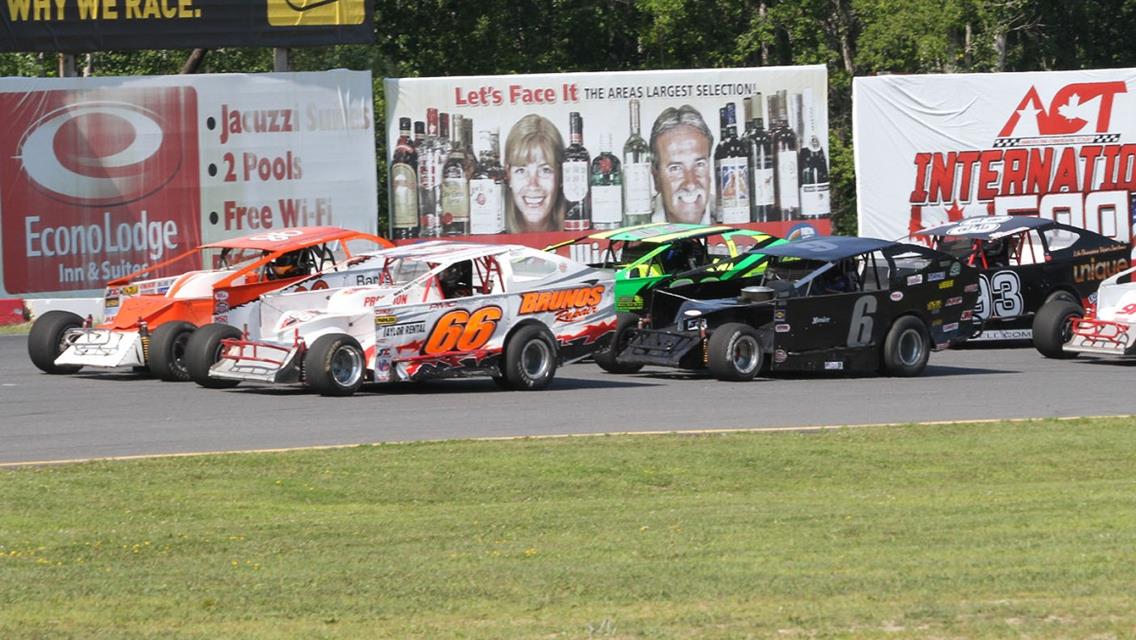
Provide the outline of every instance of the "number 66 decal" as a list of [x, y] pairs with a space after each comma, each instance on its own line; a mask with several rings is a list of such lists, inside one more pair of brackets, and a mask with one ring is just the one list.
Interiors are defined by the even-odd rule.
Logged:
[[501, 308], [496, 306], [486, 306], [471, 312], [461, 309], [450, 310], [438, 318], [422, 351], [426, 355], [434, 355], [456, 351], [460, 352], [476, 350], [484, 346], [492, 336], [503, 314]]
[[993, 317], [1011, 317], [1021, 315], [1024, 311], [1024, 303], [1021, 292], [1021, 285], [1019, 275], [1012, 271], [1000, 271], [988, 277], [984, 274], [980, 275], [980, 293], [976, 307], [975, 315], [983, 320]]

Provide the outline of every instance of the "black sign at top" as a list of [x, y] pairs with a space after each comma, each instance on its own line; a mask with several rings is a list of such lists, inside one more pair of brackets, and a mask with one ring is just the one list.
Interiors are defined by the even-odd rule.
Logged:
[[132, 49], [211, 48], [226, 46], [255, 47], [289, 47], [373, 42], [371, 1], [365, 0], [3, 0], [0, 4], [0, 51], [85, 52]]

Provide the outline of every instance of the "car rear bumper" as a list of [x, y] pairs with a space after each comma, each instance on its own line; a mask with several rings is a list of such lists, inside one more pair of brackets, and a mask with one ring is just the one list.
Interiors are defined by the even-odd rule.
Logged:
[[291, 345], [282, 345], [268, 342], [237, 339], [223, 340], [223, 348], [221, 358], [210, 368], [209, 375], [214, 378], [222, 379], [271, 383], [294, 383], [300, 380], [302, 356], [305, 349], [302, 341]]
[[674, 367], [679, 365], [684, 356], [701, 344], [702, 339], [699, 333], [691, 333], [644, 329], [633, 329], [627, 345], [617, 356], [617, 362], [627, 364], [648, 364]]
[[1073, 320], [1073, 335], [1069, 342], [1064, 345], [1064, 349], [1072, 352], [1116, 356], [1136, 356], [1136, 333], [1133, 326], [1127, 323], [1102, 320], [1095, 318], [1083, 318]]

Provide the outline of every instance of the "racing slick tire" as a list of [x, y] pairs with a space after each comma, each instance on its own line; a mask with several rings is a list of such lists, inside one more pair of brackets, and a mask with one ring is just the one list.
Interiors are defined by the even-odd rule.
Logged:
[[751, 326], [741, 323], [727, 323], [715, 329], [708, 340], [708, 366], [711, 373], [715, 378], [725, 381], [748, 381], [753, 379], [762, 368], [764, 356], [757, 333]]
[[1037, 351], [1047, 358], [1058, 359], [1069, 359], [1077, 357], [1078, 353], [1065, 351], [1063, 347], [1072, 335], [1072, 319], [1084, 316], [1084, 310], [1077, 304], [1060, 300], [1045, 304], [1035, 315], [1032, 326], [1033, 336], [1033, 343]]
[[215, 389], [230, 388], [239, 384], [239, 380], [211, 378], [209, 372], [212, 366], [220, 360], [222, 349], [222, 340], [239, 338], [243, 335], [240, 330], [230, 325], [218, 323], [211, 323], [197, 329], [190, 337], [185, 348], [185, 362], [190, 378], [202, 387]]
[[55, 361], [66, 348], [66, 333], [69, 329], [82, 328], [84, 321], [80, 316], [72, 312], [53, 310], [45, 313], [38, 317], [31, 327], [27, 343], [29, 356], [35, 366], [45, 373], [52, 374], [71, 374], [80, 370], [82, 365], [56, 365]]
[[618, 354], [627, 346], [629, 337], [628, 330], [638, 326], [638, 316], [630, 313], [619, 313], [617, 319], [615, 331], [608, 348], [595, 354], [594, 359], [597, 365], [606, 372], [616, 374], [628, 374], [637, 372], [642, 369], [643, 364], [617, 363]]
[[883, 344], [881, 370], [888, 375], [898, 377], [912, 377], [920, 375], [926, 367], [931, 349], [930, 338], [922, 321], [913, 316], [902, 316], [895, 321], [889, 329]]
[[149, 357], [149, 364], [151, 372], [162, 380], [173, 382], [190, 381], [190, 374], [187, 368], [186, 355], [188, 342], [197, 327], [191, 323], [183, 321], [171, 321], [160, 325], [150, 336]]
[[519, 328], [507, 341], [503, 358], [505, 379], [512, 389], [524, 391], [543, 389], [549, 385], [554, 378], [557, 367], [557, 352], [554, 340], [543, 326], [531, 324]]
[[319, 337], [308, 349], [303, 358], [304, 374], [306, 383], [320, 394], [326, 396], [350, 396], [362, 385], [366, 368], [366, 358], [362, 348], [356, 339], [346, 334], [335, 333]]

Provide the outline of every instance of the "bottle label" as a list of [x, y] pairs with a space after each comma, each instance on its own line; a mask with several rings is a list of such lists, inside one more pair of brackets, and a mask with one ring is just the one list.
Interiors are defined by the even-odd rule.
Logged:
[[505, 231], [503, 185], [489, 178], [470, 180], [470, 234], [497, 234]]
[[624, 205], [626, 213], [630, 215], [647, 214], [652, 213], [650, 162], [633, 162], [627, 161], [624, 165]]
[[442, 185], [443, 224], [450, 224], [462, 221], [469, 221], [469, 183], [464, 177], [445, 178]]
[[775, 196], [774, 173], [773, 168], [766, 168], [764, 169], [756, 168], [753, 170], [754, 184], [754, 188], [752, 196], [755, 206], [770, 206], [775, 204]]
[[414, 170], [410, 165], [403, 163], [393, 164], [391, 174], [392, 194], [394, 214], [393, 227], [398, 228], [406, 228], [418, 226], [418, 186]]
[[562, 166], [563, 182], [563, 194], [568, 202], [582, 202], [588, 195], [588, 183], [589, 163], [582, 161], [565, 161]]
[[831, 214], [830, 203], [830, 194], [829, 183], [824, 182], [820, 183], [813, 183], [801, 185], [801, 211], [803, 216], [818, 217], [827, 216]]
[[622, 187], [617, 185], [592, 186], [592, 220], [594, 224], [619, 224], [622, 217]]
[[718, 191], [719, 217], [722, 223], [732, 224], [749, 222], [748, 163], [748, 158], [741, 157], [737, 158], [724, 158], [718, 161]]
[[798, 164], [796, 154], [790, 151], [777, 154], [777, 166], [778, 174], [777, 178], [781, 200], [780, 204], [781, 210], [799, 209], [800, 205], [798, 189]]

